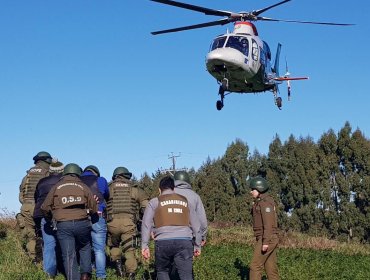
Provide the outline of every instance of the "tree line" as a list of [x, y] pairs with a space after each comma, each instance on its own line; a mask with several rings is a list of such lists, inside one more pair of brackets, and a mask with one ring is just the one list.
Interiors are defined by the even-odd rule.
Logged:
[[[321, 135], [317, 143], [310, 137], [296, 137], [292, 135], [283, 143], [277, 134], [270, 144], [268, 154], [264, 155], [255, 150], [251, 152], [246, 142], [238, 139], [228, 145], [224, 155], [216, 159], [207, 158], [198, 170], [193, 169], [188, 170], [191, 176], [193, 189], [201, 196], [209, 222], [251, 225], [250, 211], [252, 202], [249, 192], [248, 178], [259, 175], [264, 177], [268, 180], [270, 187], [270, 192], [278, 204], [279, 225], [282, 230], [289, 231], [299, 231], [310, 235], [323, 236], [340, 240], [366, 242], [370, 241], [370, 141], [358, 128], [354, 131], [347, 121], [337, 134], [331, 129]], [[158, 195], [158, 183], [164, 174], [159, 170], [150, 176], [146, 172], [138, 181], [139, 186], [145, 190], [151, 198]]]

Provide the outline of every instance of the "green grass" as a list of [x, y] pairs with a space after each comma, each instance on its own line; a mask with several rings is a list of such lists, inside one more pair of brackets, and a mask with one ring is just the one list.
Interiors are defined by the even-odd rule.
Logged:
[[[281, 279], [292, 280], [298, 279], [303, 280], [319, 279], [322, 280], [356, 280], [354, 279], [363, 280], [370, 279], [370, 255], [347, 255], [326, 250], [298, 249], [280, 248], [278, 251], [278, 261], [279, 271]], [[201, 257], [195, 261], [194, 270], [198, 280], [212, 279], [208, 275], [214, 275], [213, 279], [248, 279], [249, 269], [252, 253], [252, 247], [244, 245], [232, 244], [214, 245], [209, 246], [204, 249]]]
[[[327, 280], [365, 280], [370, 279], [370, 245], [341, 243], [320, 237], [310, 237], [297, 233], [291, 233], [283, 236], [282, 244], [278, 251], [278, 263], [281, 280], [310, 280], [314, 279]], [[194, 267], [195, 279], [199, 280], [220, 279], [231, 280], [236, 279], [247, 280], [252, 253], [253, 236], [250, 228], [238, 227], [232, 227], [224, 229], [211, 228], [207, 244], [203, 251], [201, 256], [194, 261]], [[3, 222], [2, 229], [6, 228], [6, 236], [0, 240], [0, 280], [40, 280], [47, 279], [41, 268], [34, 266], [23, 250], [20, 235], [14, 228], [13, 220]], [[154, 271], [152, 262], [145, 268], [141, 265], [137, 279], [144, 274], [146, 270]], [[108, 280], [117, 280], [113, 268], [107, 268]], [[59, 275], [55, 280], [63, 280], [63, 276]]]

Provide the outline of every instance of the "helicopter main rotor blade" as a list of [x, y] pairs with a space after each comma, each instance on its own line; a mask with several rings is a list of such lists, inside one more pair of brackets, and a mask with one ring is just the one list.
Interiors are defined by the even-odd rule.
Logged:
[[224, 18], [226, 19], [217, 20], [217, 21], [208, 22], [200, 24], [193, 25], [181, 27], [170, 29], [152, 32], [151, 33], [152, 35], [156, 35], [160, 34], [169, 33], [175, 32], [188, 30], [202, 28], [212, 26], [220, 25], [224, 25], [229, 23], [233, 21], [232, 20], [228, 18]]
[[234, 13], [227, 11], [216, 10], [203, 7], [189, 4], [175, 1], [167, 0], [151, 0], [151, 1], [169, 5], [178, 7], [186, 9], [203, 13], [207, 15], [224, 16], [228, 16], [234, 15]]
[[322, 22], [308, 21], [306, 21], [290, 20], [276, 19], [264, 17], [257, 17], [256, 20], [268, 21], [283, 22], [299, 23], [310, 24], [328, 25], [343, 26], [351, 26], [356, 24], [342, 23]]
[[282, 1], [273, 5], [269, 6], [265, 8], [253, 11], [252, 14], [255, 16], [257, 16], [266, 11], [270, 9], [283, 4], [292, 0], [285, 0], [283, 1]]

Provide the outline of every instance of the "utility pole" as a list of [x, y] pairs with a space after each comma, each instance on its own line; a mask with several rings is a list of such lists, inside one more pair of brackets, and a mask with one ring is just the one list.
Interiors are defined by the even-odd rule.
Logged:
[[[171, 174], [171, 176], [172, 174], [173, 176], [176, 171], [176, 158], [181, 156], [181, 153], [180, 153], [177, 155], [176, 155], [172, 152], [171, 151], [171, 155], [168, 156], [168, 159], [171, 159], [172, 163], [172, 168], [168, 169], [161, 170], [162, 173], [167, 173], [167, 172]], [[182, 170], [185, 168], [181, 169]]]
[[173, 151], [172, 153], [171, 151], [171, 156], [168, 156], [169, 159], [172, 159], [172, 170], [169, 171], [172, 171], [174, 174], [176, 171], [176, 158], [181, 156], [181, 153], [177, 154], [179, 155], [174, 155]]

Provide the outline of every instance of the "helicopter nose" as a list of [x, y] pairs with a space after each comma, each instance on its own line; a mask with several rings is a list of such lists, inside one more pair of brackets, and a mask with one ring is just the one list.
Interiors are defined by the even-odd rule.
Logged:
[[217, 68], [222, 65], [223, 66], [228, 68], [229, 69], [241, 69], [248, 72], [250, 69], [248, 62], [248, 58], [244, 56], [241, 52], [232, 48], [220, 48], [212, 51], [207, 54], [206, 60], [206, 64], [208, 69]]

